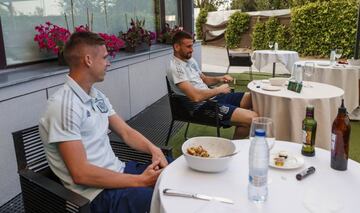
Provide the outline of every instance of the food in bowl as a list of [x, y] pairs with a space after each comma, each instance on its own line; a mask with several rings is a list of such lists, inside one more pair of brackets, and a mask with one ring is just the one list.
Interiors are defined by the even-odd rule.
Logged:
[[274, 78], [270, 78], [269, 80], [271, 85], [274, 86], [283, 86], [286, 82], [288, 79], [289, 78], [276, 77]]
[[190, 147], [187, 149], [187, 153], [191, 155], [203, 157], [208, 157], [210, 156], [206, 149], [205, 149], [200, 145], [201, 146], [196, 146]]
[[[234, 156], [226, 156], [232, 154], [236, 152], [236, 147], [234, 143], [228, 139], [216, 137], [195, 137], [189, 139], [183, 143], [182, 148], [183, 153], [188, 166], [193, 169], [198, 171], [207, 172], [220, 172], [226, 170]], [[188, 149], [192, 147], [197, 147], [200, 146], [207, 151], [210, 157], [204, 157], [192, 155], [188, 153]]]

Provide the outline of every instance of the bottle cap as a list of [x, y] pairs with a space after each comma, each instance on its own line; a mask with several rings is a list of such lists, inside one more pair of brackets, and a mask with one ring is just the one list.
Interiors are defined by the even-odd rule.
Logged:
[[256, 129], [255, 132], [255, 136], [260, 136], [265, 137], [266, 135], [266, 133], [264, 129]]
[[313, 110], [314, 108], [314, 106], [312, 105], [307, 105], [306, 109], [309, 110]]
[[347, 113], [347, 110], [344, 105], [344, 99], [342, 99], [342, 103], [338, 110], [339, 113]]
[[311, 116], [311, 118], [314, 114], [314, 106], [312, 105], [308, 105], [306, 108], [306, 116]]

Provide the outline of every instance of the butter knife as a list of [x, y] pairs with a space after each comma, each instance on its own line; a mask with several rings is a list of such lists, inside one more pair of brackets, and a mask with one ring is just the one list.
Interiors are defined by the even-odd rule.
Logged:
[[230, 199], [221, 197], [210, 196], [202, 194], [194, 193], [190, 193], [176, 190], [167, 188], [166, 187], [163, 191], [164, 195], [172, 196], [176, 196], [190, 198], [198, 199], [207, 201], [214, 200], [229, 204], [234, 204], [234, 201]]

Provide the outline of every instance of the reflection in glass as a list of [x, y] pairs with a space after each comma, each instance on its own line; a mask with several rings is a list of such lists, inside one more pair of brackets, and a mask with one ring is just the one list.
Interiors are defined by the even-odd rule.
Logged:
[[[19, 1], [14, 0], [6, 1], [0, 5], [0, 11], [4, 40], [6, 55], [7, 65], [17, 64], [51, 58], [56, 56], [45, 51], [40, 51], [33, 39], [35, 34], [35, 26], [49, 21], [53, 23], [65, 27], [69, 26], [71, 32], [74, 26], [84, 25], [88, 23], [92, 23], [92, 31], [111, 33], [117, 35], [121, 31], [127, 31], [130, 24], [130, 19], [136, 17], [146, 20], [145, 27], [151, 31], [155, 31], [155, 8], [154, 1], [146, 0], [80, 0], [35, 0]], [[65, 13], [68, 21], [68, 25], [65, 22]]]
[[179, 1], [175, 0], [165, 0], [165, 22], [168, 23], [171, 28], [172, 28], [176, 25], [179, 25], [179, 19], [177, 3]]

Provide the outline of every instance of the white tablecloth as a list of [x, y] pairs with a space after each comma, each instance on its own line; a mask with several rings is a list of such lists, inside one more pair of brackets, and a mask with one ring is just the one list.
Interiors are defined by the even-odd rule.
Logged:
[[[290, 91], [284, 86], [280, 91], [266, 91], [262, 89], [262, 87], [269, 84], [262, 83], [262, 81], [254, 81], [247, 84], [252, 96], [253, 110], [259, 114], [259, 116], [268, 117], [272, 118], [274, 122], [275, 135], [276, 139], [281, 140], [290, 141], [298, 143], [302, 143], [302, 121], [305, 117], [306, 110], [306, 106], [311, 105], [315, 106], [315, 111], [314, 115], [317, 122], [317, 130], [315, 144], [317, 146], [329, 150], [331, 139], [330, 137], [332, 124], [337, 114], [337, 110], [341, 103], [341, 98], [345, 92], [341, 89], [331, 85], [314, 82], [310, 82], [313, 88], [303, 88], [301, 93]], [[256, 87], [260, 85], [260, 89]]]
[[[304, 80], [317, 82], [324, 83], [336, 86], [344, 90], [344, 101], [348, 111], [350, 113], [359, 106], [359, 89], [360, 67], [356, 67], [348, 65], [323, 66], [319, 66], [325, 62], [314, 61], [315, 65], [315, 73], [310, 77], [304, 75]], [[296, 62], [304, 65], [305, 61]]]
[[275, 51], [271, 50], [256, 50], [255, 52], [254, 50], [252, 57], [253, 64], [259, 71], [263, 67], [271, 63], [282, 63], [286, 68], [290, 73], [295, 62], [299, 61], [299, 57], [297, 52], [294, 51], [280, 50]]
[[[268, 181], [269, 196], [267, 201], [263, 204], [258, 205], [249, 201], [247, 197], [248, 173], [248, 158], [249, 140], [240, 140], [234, 141], [241, 150], [239, 154], [235, 156], [229, 167], [226, 171], [219, 173], [204, 173], [193, 170], [188, 167], [183, 156], [180, 157], [171, 164], [163, 171], [161, 179], [159, 179], [154, 190], [151, 213], [199, 213], [203, 212], [212, 213], [220, 213], [243, 212], [250, 213], [254, 212], [275, 213], [291, 212], [292, 213], [353, 213], [359, 211], [358, 200], [360, 193], [360, 164], [349, 159], [348, 166], [348, 170], [343, 172], [337, 171], [330, 168], [330, 153], [325, 150], [317, 148], [315, 157], [303, 157], [305, 160], [305, 165], [301, 168], [293, 170], [284, 170], [269, 168]], [[165, 196], [162, 192], [164, 188], [170, 188], [190, 192], [224, 197], [232, 199], [235, 203], [234, 205], [221, 203], [213, 201], [205, 201], [188, 198]], [[294, 154], [300, 154], [301, 146], [298, 144], [276, 141], [274, 148], [270, 151], [284, 150]], [[295, 179], [296, 174], [309, 166], [313, 166], [317, 169], [315, 173], [301, 181]]]

